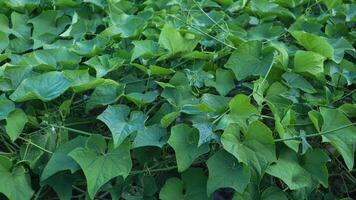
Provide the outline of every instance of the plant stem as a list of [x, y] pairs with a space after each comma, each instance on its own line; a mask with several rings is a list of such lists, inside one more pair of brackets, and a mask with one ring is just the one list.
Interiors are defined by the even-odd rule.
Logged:
[[[71, 128], [64, 126], [60, 126], [51, 124], [50, 126], [57, 128], [66, 130], [77, 133], [87, 136], [89, 136], [97, 134], [98, 133], [93, 133], [89, 132], [76, 129]], [[106, 139], [110, 140], [112, 138], [107, 136], [102, 136]], [[100, 135], [99, 133], [98, 135]]]
[[47, 153], [52, 154], [54, 153], [34, 143], [30, 140], [24, 138], [20, 136], [18, 138], [37, 148]]
[[292, 140], [298, 140], [303, 138], [307, 138], [319, 136], [323, 135], [336, 131], [346, 128], [356, 125], [356, 123], [350, 123], [352, 124], [345, 125], [337, 128], [322, 132], [310, 134], [303, 136], [298, 136], [287, 138], [277, 139], [273, 140], [276, 142], [280, 142]]

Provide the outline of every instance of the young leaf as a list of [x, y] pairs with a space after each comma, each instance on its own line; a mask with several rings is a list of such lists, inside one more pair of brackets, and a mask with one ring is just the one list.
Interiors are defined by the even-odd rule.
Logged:
[[[356, 137], [356, 127], [352, 125], [349, 119], [345, 116], [343, 112], [337, 109], [324, 108], [320, 108], [320, 112], [322, 116], [323, 120], [323, 124], [321, 130], [323, 132], [329, 132], [322, 136], [323, 142], [327, 142], [334, 146], [339, 152], [342, 156], [345, 162], [347, 167], [349, 170], [353, 169], [354, 163], [354, 156]], [[339, 129], [343, 127], [343, 129]]]
[[35, 99], [39, 99], [43, 101], [49, 101], [56, 98], [66, 91], [71, 85], [72, 81], [66, 77], [60, 72], [48, 72], [37, 76], [33, 76], [26, 79], [22, 82], [14, 92], [10, 95], [11, 100], [18, 102], [22, 102]]
[[225, 67], [231, 69], [234, 73], [237, 80], [242, 80], [248, 77], [253, 76], [261, 76], [265, 77], [270, 68], [272, 67], [274, 56], [273, 52], [271, 52], [264, 54], [262, 50], [262, 42], [256, 41], [249, 41], [251, 42], [244, 43], [231, 55], [228, 61], [225, 65]]

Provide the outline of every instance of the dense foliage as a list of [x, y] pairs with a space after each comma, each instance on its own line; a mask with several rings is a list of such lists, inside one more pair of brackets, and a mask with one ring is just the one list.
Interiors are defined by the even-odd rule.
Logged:
[[351, 0], [0, 0], [0, 199], [20, 200], [35, 199], [141, 199], [184, 200], [228, 199], [241, 200], [329, 199], [352, 198], [356, 196], [356, 175], [354, 171], [356, 99], [356, 52], [354, 48], [356, 37], [356, 4]]

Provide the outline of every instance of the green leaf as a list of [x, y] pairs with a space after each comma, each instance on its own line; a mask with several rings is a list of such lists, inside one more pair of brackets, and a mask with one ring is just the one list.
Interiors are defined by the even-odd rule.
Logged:
[[285, 80], [287, 85], [292, 88], [297, 88], [305, 92], [310, 93], [315, 93], [316, 91], [314, 87], [305, 79], [301, 76], [292, 72], [287, 72], [282, 75], [282, 76], [284, 80]]
[[270, 2], [266, 0], [255, 0], [250, 2], [249, 8], [253, 13], [257, 13], [259, 16], [264, 17], [278, 16], [282, 18], [283, 19], [287, 18], [288, 19], [295, 19], [295, 15], [292, 12], [285, 8], [278, 5], [278, 4]]
[[176, 72], [172, 69], [170, 69], [162, 67], [155, 65], [151, 65], [149, 66], [150, 74], [155, 75], [161, 75], [163, 76], [175, 73]]
[[73, 90], [73, 91], [77, 93], [96, 88], [98, 86], [106, 82], [114, 82], [113, 80], [109, 80], [100, 78], [95, 78], [91, 76], [90, 75], [88, 69], [80, 70], [82, 69], [78, 70], [67, 70], [63, 71], [63, 73], [65, 76], [66, 77], [72, 81], [71, 87]]
[[275, 146], [273, 137], [272, 136], [272, 131], [265, 125], [259, 121], [255, 121], [248, 126], [247, 132], [243, 141], [240, 140], [239, 130], [236, 126], [231, 125], [225, 130], [221, 138], [224, 149], [236, 157], [239, 161], [244, 163], [248, 166], [254, 169], [261, 178], [269, 164], [270, 164], [276, 160]]
[[65, 26], [58, 26], [57, 28], [57, 24], [56, 22], [59, 15], [56, 10], [46, 10], [42, 12], [37, 16], [29, 20], [28, 23], [30, 23], [33, 25], [33, 29], [32, 36], [34, 40], [34, 47], [32, 48], [37, 48], [43, 46], [43, 44], [49, 43], [53, 41], [60, 32], [64, 30]]
[[[343, 112], [337, 109], [324, 108], [320, 108], [320, 112], [322, 116], [323, 120], [323, 124], [321, 130], [323, 132], [330, 132], [323, 135], [323, 142], [327, 142], [334, 146], [342, 156], [345, 162], [347, 167], [349, 170], [353, 169], [354, 163], [354, 156], [356, 137], [356, 127], [352, 125], [349, 119], [345, 116]], [[339, 129], [343, 127], [343, 129]]]
[[238, 49], [234, 51], [225, 65], [225, 67], [231, 69], [234, 73], [237, 80], [242, 80], [249, 77], [254, 76], [266, 76], [268, 71], [272, 66], [274, 58], [274, 52], [268, 52], [264, 53], [262, 47], [262, 42], [256, 41], [251, 41], [246, 43], [241, 44]]
[[2, 94], [0, 97], [0, 121], [7, 118], [10, 113], [15, 109], [15, 105], [12, 101], [8, 100], [6, 96], [4, 95], [6, 94]]
[[216, 75], [215, 82], [210, 81], [210, 79], [209, 79], [204, 83], [208, 86], [216, 88], [217, 91], [223, 96], [227, 95], [235, 86], [234, 80], [234, 76], [230, 70], [226, 70], [219, 68], [216, 71]]
[[288, 199], [286, 195], [283, 191], [276, 187], [268, 187], [268, 188], [264, 190], [261, 196], [261, 199], [264, 200], [288, 200]]
[[49, 185], [57, 194], [60, 200], [69, 200], [71, 199], [73, 195], [72, 192], [73, 186], [77, 177], [76, 177], [71, 174], [67, 172], [68, 173], [59, 173], [47, 179], [43, 182], [43, 185]]
[[342, 0], [321, 0], [321, 2], [327, 6], [328, 10], [329, 10], [342, 4], [343, 3]]
[[108, 55], [105, 55], [101, 56], [97, 56], [93, 57], [84, 63], [87, 65], [95, 69], [96, 73], [96, 77], [98, 77], [99, 78], [104, 76], [110, 72], [119, 68], [124, 62], [124, 60], [119, 57], [114, 58], [110, 58], [110, 56]]
[[356, 117], [356, 104], [346, 103], [342, 105], [337, 109], [339, 109], [343, 112], [346, 113], [347, 116], [351, 118], [354, 117]]
[[231, 118], [237, 122], [242, 128], [246, 128], [247, 126], [247, 122], [249, 121], [253, 121], [257, 119], [258, 119], [259, 113], [259, 112], [256, 107], [251, 104], [250, 101], [250, 97], [247, 96], [243, 94], [238, 94], [229, 102], [230, 114]]
[[314, 126], [317, 131], [320, 132], [321, 128], [322, 123], [323, 125], [323, 120], [321, 114], [318, 112], [314, 110], [312, 110], [308, 112], [308, 115]]
[[35, 99], [39, 99], [43, 101], [49, 101], [58, 97], [63, 93], [71, 86], [72, 82], [60, 72], [49, 72], [36, 76], [30, 77], [21, 82], [21, 83], [15, 91], [10, 96], [11, 100], [18, 102], [22, 102]]
[[80, 147], [73, 150], [69, 155], [71, 157], [78, 163], [83, 171], [87, 181], [87, 190], [90, 198], [93, 200], [96, 194], [105, 183], [116, 177], [121, 176], [125, 179], [129, 174], [132, 167], [132, 163], [130, 155], [130, 146], [128, 142], [125, 142], [116, 148], [112, 149], [110, 147], [106, 153], [106, 144], [105, 140], [102, 136], [96, 135], [92, 135], [88, 140], [85, 148]]
[[283, 158], [279, 158], [275, 164], [269, 166], [266, 172], [272, 176], [276, 177], [282, 180], [291, 190], [295, 190], [311, 186], [312, 184], [312, 180], [310, 175], [304, 168], [299, 165], [296, 161]]
[[199, 130], [199, 139], [198, 146], [202, 146], [201, 145], [209, 142], [212, 140], [216, 140], [218, 139], [217, 135], [213, 132], [213, 127], [212, 123], [208, 121], [208, 116], [204, 115], [205, 114], [202, 114], [194, 116], [189, 120], [192, 122], [192, 126]]
[[209, 176], [207, 184], [207, 190], [209, 197], [216, 189], [228, 187], [233, 189], [238, 192], [242, 193], [246, 188], [250, 181], [251, 174], [249, 170], [245, 165], [241, 164], [230, 154], [225, 151], [221, 150], [216, 153], [207, 161], [207, 165], [209, 170]]
[[326, 165], [326, 163], [330, 160], [328, 156], [323, 150], [319, 149], [312, 149], [305, 154], [303, 167], [311, 174], [312, 178], [319, 182], [321, 184], [326, 188], [328, 187], [328, 169]]
[[112, 80], [108, 79], [100, 85], [96, 87], [94, 91], [91, 95], [86, 106], [86, 110], [91, 110], [99, 106], [102, 106], [114, 103], [123, 95], [124, 91], [124, 86]]
[[4, 184], [0, 187], [0, 193], [4, 194], [6, 197], [12, 200], [30, 200], [34, 193], [34, 191], [32, 190], [30, 181], [26, 171], [24, 167], [20, 166], [17, 166], [12, 169], [8, 168], [12, 166], [3, 166], [0, 162], [0, 182]]
[[209, 93], [205, 93], [201, 98], [201, 103], [209, 107], [210, 111], [218, 113], [222, 113], [226, 111], [228, 108], [228, 103], [230, 99], [229, 97], [220, 96], [218, 95], [214, 95]]
[[[334, 49], [331, 44], [327, 41], [327, 38], [315, 35], [316, 34], [309, 33], [302, 31], [290, 31], [291, 35], [297, 40], [299, 44], [309, 51], [312, 51], [321, 55], [327, 58], [333, 59], [334, 55]], [[310, 61], [310, 57], [306, 58], [304, 58], [305, 62]]]
[[0, 53], [8, 47], [9, 43], [8, 29], [9, 29], [8, 26], [9, 22], [7, 17], [4, 15], [0, 13], [0, 31]]
[[43, 181], [49, 178], [55, 174], [62, 171], [66, 170], [70, 170], [71, 173], [73, 173], [80, 169], [79, 165], [68, 155], [70, 152], [77, 148], [83, 147], [85, 146], [86, 138], [81, 136], [79, 136], [75, 138], [60, 146], [59, 147], [53, 154], [47, 163], [42, 172], [41, 177], [41, 181]]
[[115, 147], [119, 146], [129, 135], [137, 131], [144, 129], [144, 125], [146, 118], [141, 112], [132, 112], [130, 117], [128, 120], [128, 116], [130, 112], [129, 106], [123, 105], [115, 105], [113, 106], [109, 105], [105, 111], [96, 118], [105, 123], [110, 130], [113, 137], [113, 142]]
[[248, 32], [248, 38], [251, 40], [273, 40], [278, 39], [283, 32], [284, 32], [284, 28], [281, 26], [275, 26], [271, 23], [263, 23], [251, 28]]
[[159, 198], [162, 200], [199, 200], [208, 199], [206, 189], [206, 185], [207, 179], [202, 169], [196, 168], [191, 168], [186, 171], [182, 173], [182, 180], [174, 177], [167, 180], [165, 184], [162, 188], [159, 194]]
[[167, 143], [174, 149], [176, 156], [178, 171], [181, 172], [187, 169], [194, 161], [198, 157], [203, 154], [208, 152], [209, 148], [208, 144], [204, 144], [198, 147], [199, 135], [198, 131], [196, 129], [188, 127], [186, 124], [181, 124], [174, 126], [171, 130], [171, 135]]
[[324, 80], [324, 68], [323, 64], [325, 59], [322, 55], [309, 51], [303, 51], [299, 50], [295, 53], [294, 62], [294, 66], [293, 71], [297, 73], [305, 74], [311, 76], [320, 80]]
[[146, 58], [150, 58], [155, 57], [161, 53], [160, 47], [158, 43], [152, 40], [138, 40], [140, 41], [135, 41], [131, 42], [134, 44], [133, 52], [131, 57], [131, 61], [132, 61], [140, 57]]
[[167, 128], [180, 114], [180, 112], [179, 111], [176, 111], [169, 113], [163, 116], [160, 121], [162, 126], [162, 127]]
[[344, 54], [347, 50], [355, 52], [355, 50], [352, 45], [351, 45], [349, 41], [348, 41], [342, 37], [341, 38], [335, 39], [328, 39], [328, 41], [334, 49], [333, 59], [336, 63], [340, 63], [344, 57]]
[[132, 145], [135, 148], [147, 146], [155, 146], [161, 148], [167, 143], [168, 137], [166, 129], [161, 127], [157, 125], [153, 125], [148, 127], [147, 128], [146, 126], [144, 130], [139, 130]]
[[158, 95], [158, 93], [151, 91], [144, 93], [139, 93], [133, 92], [135, 93], [130, 93], [124, 96], [127, 98], [127, 99], [135, 103], [136, 105], [141, 106], [145, 106], [145, 105], [154, 101]]
[[268, 81], [261, 77], [262, 78], [260, 78], [254, 82], [253, 89], [253, 94], [252, 94], [254, 99], [260, 107], [265, 100], [265, 93], [269, 86]]
[[17, 64], [19, 65], [30, 66], [36, 69], [47, 70], [54, 70], [71, 67], [77, 65], [80, 61], [81, 57], [76, 54], [72, 52], [65, 48], [61, 47], [62, 48], [51, 49], [37, 50], [27, 54], [24, 56], [22, 58]]
[[182, 36], [182, 34], [176, 29], [170, 25], [166, 24], [165, 24], [163, 28], [159, 37], [159, 41], [158, 42], [161, 46], [169, 51], [170, 55], [174, 55], [178, 53], [185, 52], [189, 52], [193, 50], [199, 41], [194, 37], [194, 34], [192, 39]]
[[15, 141], [21, 134], [25, 126], [28, 121], [27, 115], [20, 109], [15, 109], [15, 110], [11, 112], [8, 116], [6, 120], [6, 124], [5, 128], [6, 132], [12, 141]]
[[115, 17], [111, 20], [112, 24], [105, 32], [108, 36], [119, 36], [123, 38], [133, 37], [134, 36], [139, 34], [146, 22], [143, 18], [134, 15], [121, 14], [116, 17]]

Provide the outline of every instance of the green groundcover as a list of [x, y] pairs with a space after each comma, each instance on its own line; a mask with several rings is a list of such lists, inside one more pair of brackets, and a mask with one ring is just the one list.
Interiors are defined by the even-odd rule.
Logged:
[[104, 200], [271, 200], [323, 200], [352, 199], [356, 197], [356, 175], [354, 165], [356, 137], [356, 50], [356, 3], [352, 0], [0, 0], [0, 199], [19, 200], [91, 199]]

